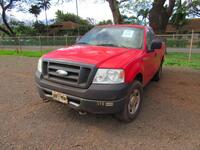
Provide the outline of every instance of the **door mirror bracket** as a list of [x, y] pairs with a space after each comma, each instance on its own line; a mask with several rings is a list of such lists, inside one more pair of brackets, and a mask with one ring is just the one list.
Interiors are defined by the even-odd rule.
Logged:
[[151, 44], [151, 47], [149, 51], [151, 52], [155, 50], [156, 49], [161, 49], [162, 45], [162, 41], [158, 39], [154, 39]]

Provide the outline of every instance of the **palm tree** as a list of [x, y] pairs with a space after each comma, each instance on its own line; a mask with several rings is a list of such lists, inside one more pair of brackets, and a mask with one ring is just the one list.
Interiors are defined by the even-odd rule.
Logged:
[[46, 26], [47, 25], [48, 26], [47, 12], [47, 9], [49, 9], [51, 5], [50, 0], [39, 0], [38, 4], [40, 8], [45, 10]]
[[37, 20], [39, 13], [40, 15], [41, 10], [39, 6], [37, 5], [31, 5], [31, 9], [30, 7], [29, 12], [35, 16], [36, 18], [36, 22], [38, 22], [38, 18]]

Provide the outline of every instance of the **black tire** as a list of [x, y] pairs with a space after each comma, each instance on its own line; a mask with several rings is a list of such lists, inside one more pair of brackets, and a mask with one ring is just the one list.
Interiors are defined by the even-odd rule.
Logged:
[[[124, 107], [122, 111], [119, 113], [115, 114], [115, 117], [119, 120], [125, 122], [130, 122], [134, 120], [137, 116], [140, 111], [142, 103], [142, 84], [138, 81], [134, 81], [134, 83], [133, 83], [131, 88], [130, 88], [128, 96], [126, 100], [125, 101]], [[131, 101], [133, 101], [133, 97], [138, 98], [139, 98], [138, 100], [134, 100], [134, 102]], [[131, 107], [135, 107], [134, 106], [136, 107], [133, 112], [132, 110], [131, 112]], [[135, 95], [134, 95], [136, 91], [139, 92], [137, 96]], [[133, 106], [131, 105], [135, 105]]]
[[162, 64], [161, 64], [158, 70], [154, 76], [153, 79], [153, 81], [159, 81], [161, 79], [162, 69]]

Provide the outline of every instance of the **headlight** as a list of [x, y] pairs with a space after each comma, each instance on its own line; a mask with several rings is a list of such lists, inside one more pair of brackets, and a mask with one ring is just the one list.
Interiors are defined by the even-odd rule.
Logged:
[[123, 83], [124, 81], [125, 76], [124, 71], [123, 69], [98, 69], [98, 70], [94, 78], [93, 83], [104, 84], [114, 84]]
[[42, 58], [40, 58], [38, 62], [37, 70], [41, 73], [42, 71]]

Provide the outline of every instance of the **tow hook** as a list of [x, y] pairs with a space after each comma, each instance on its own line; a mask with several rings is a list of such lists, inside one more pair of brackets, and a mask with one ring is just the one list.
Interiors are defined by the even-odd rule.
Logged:
[[42, 99], [44, 103], [46, 103], [50, 101], [50, 100], [44, 98]]
[[87, 112], [83, 111], [79, 111], [79, 115], [87, 115]]

